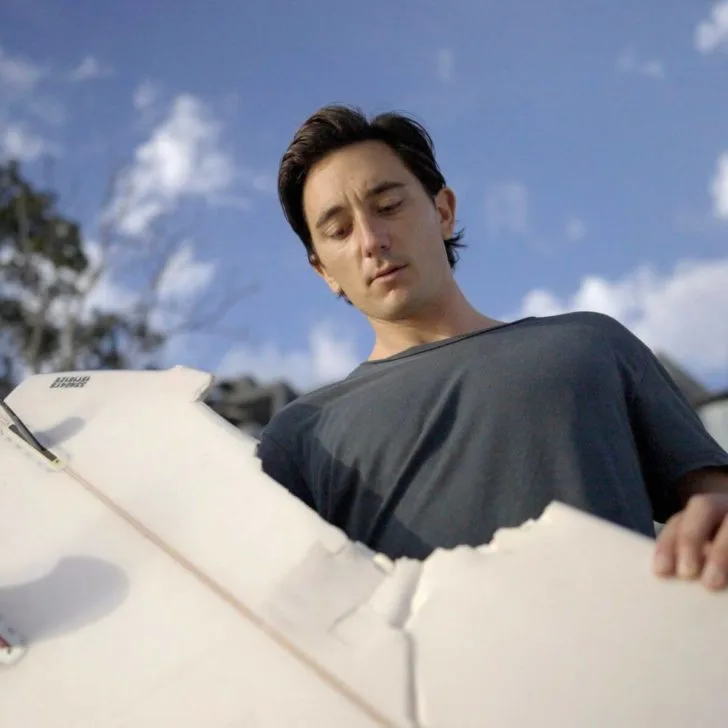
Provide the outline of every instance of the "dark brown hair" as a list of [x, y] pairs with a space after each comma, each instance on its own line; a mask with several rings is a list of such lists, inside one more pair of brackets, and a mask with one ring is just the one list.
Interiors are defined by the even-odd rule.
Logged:
[[[303, 211], [303, 189], [308, 174], [313, 166], [329, 154], [350, 145], [366, 141], [379, 141], [387, 144], [422, 185], [432, 200], [447, 183], [436, 161], [432, 139], [426, 129], [412, 118], [393, 112], [380, 114], [369, 120], [361, 110], [343, 105], [329, 105], [318, 110], [301, 125], [281, 160], [278, 176], [278, 195], [286, 219], [305, 246], [310, 262], [315, 261], [312, 238]], [[463, 233], [459, 232], [444, 241], [450, 266], [453, 270], [458, 260], [458, 249], [464, 247], [461, 241]]]

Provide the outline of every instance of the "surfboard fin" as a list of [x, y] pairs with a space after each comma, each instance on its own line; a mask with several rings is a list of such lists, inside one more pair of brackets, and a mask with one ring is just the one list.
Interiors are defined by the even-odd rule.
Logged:
[[0, 399], [0, 406], [12, 423], [8, 428], [10, 431], [25, 442], [50, 462], [55, 464], [59, 462], [59, 458], [49, 450], [43, 446], [6, 402]]

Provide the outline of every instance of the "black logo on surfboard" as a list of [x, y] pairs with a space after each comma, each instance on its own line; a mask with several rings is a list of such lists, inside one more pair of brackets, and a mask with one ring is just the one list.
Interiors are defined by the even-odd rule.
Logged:
[[87, 384], [90, 379], [90, 376], [62, 376], [55, 379], [50, 386], [50, 388], [82, 388]]

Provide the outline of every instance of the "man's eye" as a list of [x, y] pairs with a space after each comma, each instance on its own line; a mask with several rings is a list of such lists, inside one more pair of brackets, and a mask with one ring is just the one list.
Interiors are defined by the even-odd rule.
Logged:
[[397, 211], [401, 206], [401, 201], [397, 201], [384, 205], [379, 205], [379, 212], [385, 214], [390, 214]]
[[329, 237], [333, 239], [340, 240], [344, 239], [348, 235], [349, 231], [347, 228], [336, 228], [329, 233]]

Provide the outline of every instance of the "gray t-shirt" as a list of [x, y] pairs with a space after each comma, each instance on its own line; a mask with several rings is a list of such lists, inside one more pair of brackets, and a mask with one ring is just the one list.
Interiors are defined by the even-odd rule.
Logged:
[[616, 320], [597, 313], [577, 313], [541, 318], [531, 318], [413, 348], [386, 359], [362, 364], [343, 380], [298, 398], [279, 413], [262, 432], [258, 452], [264, 471], [352, 538], [392, 557], [425, 558], [434, 548], [487, 543], [498, 527], [516, 526], [539, 515], [555, 499], [646, 535], [654, 535], [653, 520], [664, 521], [678, 508], [672, 485], [681, 474], [704, 466], [728, 466], [728, 454], [715, 442], [651, 351]]

